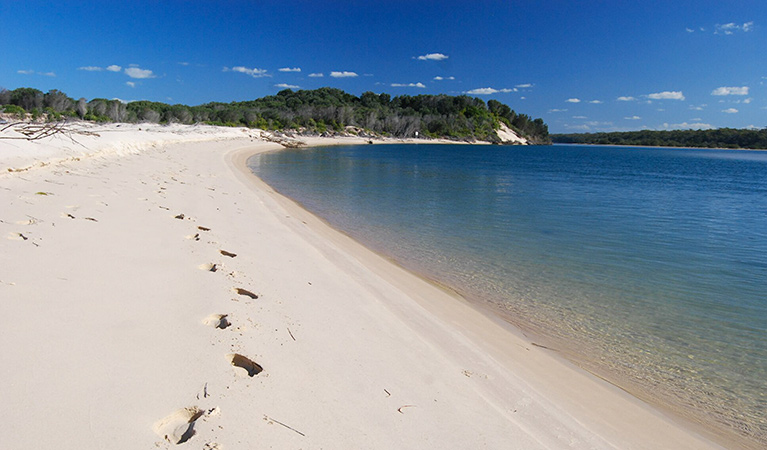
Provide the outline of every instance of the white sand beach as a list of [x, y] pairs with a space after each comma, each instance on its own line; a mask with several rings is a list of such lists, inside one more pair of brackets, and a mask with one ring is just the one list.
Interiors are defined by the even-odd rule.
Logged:
[[[5, 413], [0, 425], [0, 449], [128, 449], [145, 448], [244, 449], [421, 449], [425, 448], [554, 449], [688, 449], [721, 448], [710, 437], [573, 365], [443, 289], [420, 278], [367, 249], [277, 193], [249, 172], [244, 163], [252, 153], [282, 149], [259, 131], [237, 128], [131, 125], [88, 126], [89, 135], [56, 136], [36, 141], [0, 140], [0, 396]], [[308, 145], [360, 143], [367, 140], [313, 138]]]

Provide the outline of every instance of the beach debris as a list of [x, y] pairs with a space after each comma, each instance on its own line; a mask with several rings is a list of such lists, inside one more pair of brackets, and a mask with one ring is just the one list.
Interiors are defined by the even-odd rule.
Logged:
[[53, 195], [53, 193], [49, 192], [48, 192], [39, 191], [34, 194], [37, 195], [44, 196]]
[[242, 288], [234, 288], [234, 292], [238, 294], [239, 295], [250, 297], [252, 299], [258, 299], [259, 297], [258, 295], [252, 292]]
[[226, 354], [226, 356], [230, 361], [231, 365], [238, 369], [242, 369], [238, 372], [247, 374], [248, 377], [253, 377], [257, 375], [263, 371], [263, 367], [254, 361], [249, 358], [238, 353]]
[[404, 405], [400, 407], [396, 410], [401, 414], [404, 414], [403, 409], [406, 408], [416, 407], [416, 405]]
[[212, 314], [203, 319], [203, 324], [219, 329], [224, 329], [228, 328], [232, 324], [227, 320], [228, 314]]
[[384, 391], [387, 395], [388, 398], [389, 396], [390, 398], [391, 394], [387, 389], [384, 389]]
[[[207, 398], [209, 395], [207, 389], [208, 383], [206, 382], [203, 387], [202, 392], [197, 394], [196, 397], [199, 400], [202, 393], [202, 398]], [[210, 413], [214, 410], [207, 411], [210, 416]]]
[[158, 205], [159, 208], [165, 210], [170, 210], [170, 208], [160, 205]]
[[205, 412], [196, 406], [191, 407], [182, 408], [174, 412], [162, 419], [156, 422], [153, 427], [155, 433], [164, 439], [174, 444], [181, 444], [188, 441], [195, 434], [194, 427], [195, 423]]
[[83, 219], [95, 222], [98, 222], [98, 220], [94, 218], [90, 217], [86, 217]]
[[211, 229], [203, 226], [198, 226], [197, 228], [202, 231], [206, 231], [205, 232], [212, 230]]
[[12, 232], [8, 234], [8, 239], [13, 240], [21, 240], [25, 241], [30, 239], [21, 233], [17, 232]]
[[237, 254], [226, 251], [222, 249], [220, 252], [223, 256], [232, 257], [230, 258], [234, 258], [238, 255]]
[[287, 425], [281, 422], [269, 417], [266, 415], [264, 415], [264, 420], [270, 423], [274, 423], [278, 424], [295, 432], [305, 437], [305, 434], [299, 431], [294, 428]]
[[287, 328], [287, 330], [291, 338], [295, 341], [296, 341], [296, 339], [289, 328]]
[[200, 236], [199, 233], [197, 233], [193, 235], [187, 235], [186, 238], [191, 240], [198, 241], [200, 240]]
[[69, 138], [72, 142], [82, 145], [74, 139], [73, 135], [94, 136], [98, 138], [99, 134], [81, 129], [75, 124], [71, 124], [66, 121], [60, 121], [42, 124], [35, 123], [17, 122], [9, 124], [2, 128], [0, 132], [3, 132], [9, 129], [13, 132], [20, 134], [22, 136], [11, 136], [1, 135], [0, 139], [16, 139], [32, 141], [44, 138], [58, 134], [62, 134]]
[[546, 346], [540, 344], [534, 343], [536, 342], [531, 342], [531, 345], [544, 349], [556, 351], [555, 349], [552, 349]]
[[185, 217], [186, 216], [182, 213], [177, 215], [173, 218], [183, 220]]

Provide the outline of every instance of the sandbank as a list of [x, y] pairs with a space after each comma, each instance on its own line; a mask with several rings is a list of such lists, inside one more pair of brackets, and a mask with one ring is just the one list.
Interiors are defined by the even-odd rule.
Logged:
[[[0, 448], [82, 449], [187, 448], [223, 449], [282, 448], [579, 448], [720, 448], [714, 441], [604, 381], [560, 359], [447, 291], [418, 277], [370, 251], [274, 191], [246, 169], [245, 160], [254, 153], [282, 148], [254, 130], [205, 127], [110, 126], [94, 129], [98, 136], [77, 135], [76, 140], [0, 141], [0, 308], [0, 379], [5, 416], [0, 423]], [[353, 138], [332, 140], [316, 138], [306, 142], [311, 145], [367, 142]]]

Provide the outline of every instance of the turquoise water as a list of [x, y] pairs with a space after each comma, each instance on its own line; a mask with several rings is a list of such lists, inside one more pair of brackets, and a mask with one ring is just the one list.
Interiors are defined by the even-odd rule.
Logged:
[[387, 254], [409, 268], [450, 285], [474, 301], [489, 304], [513, 322], [582, 365], [647, 398], [676, 409], [701, 423], [714, 424], [767, 444], [767, 228], [767, 152], [575, 146], [512, 147], [423, 145], [377, 145], [286, 150], [254, 156], [249, 162], [253, 171], [271, 186], [377, 251]]

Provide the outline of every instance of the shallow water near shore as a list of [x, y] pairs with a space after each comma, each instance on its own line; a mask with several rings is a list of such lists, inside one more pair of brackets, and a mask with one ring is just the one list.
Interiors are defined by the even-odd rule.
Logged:
[[523, 329], [530, 330], [586, 368], [615, 381], [627, 381], [629, 390], [678, 410], [695, 421], [714, 425], [767, 444], [767, 395], [763, 390], [767, 372], [767, 152], [574, 146], [514, 147], [421, 144], [417, 145], [376, 145], [283, 150], [254, 156], [248, 163], [252, 170], [275, 189], [373, 249], [392, 257], [404, 266], [449, 285], [476, 302], [490, 304]]

